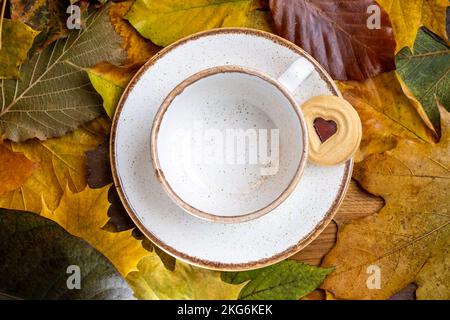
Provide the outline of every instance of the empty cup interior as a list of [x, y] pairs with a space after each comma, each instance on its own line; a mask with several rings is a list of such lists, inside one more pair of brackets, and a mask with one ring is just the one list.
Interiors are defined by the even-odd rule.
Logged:
[[156, 140], [156, 151], [160, 169], [173, 196], [184, 202], [184, 206], [203, 214], [225, 217], [236, 217], [249, 215], [268, 208], [281, 200], [282, 195], [287, 196], [298, 181], [306, 153], [304, 149], [304, 129], [301, 118], [289, 95], [285, 92], [272, 80], [244, 72], [220, 72], [201, 77], [190, 83], [181, 91], [169, 98], [170, 102], [161, 119]]

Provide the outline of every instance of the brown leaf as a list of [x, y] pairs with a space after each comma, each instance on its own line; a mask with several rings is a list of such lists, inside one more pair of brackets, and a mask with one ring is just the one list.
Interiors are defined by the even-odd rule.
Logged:
[[408, 285], [403, 289], [388, 299], [391, 300], [416, 300], [415, 293], [417, 289], [417, 285], [416, 285], [412, 283]]
[[[94, 188], [102, 188], [112, 183], [113, 181], [111, 170], [109, 154], [109, 141], [105, 141], [96, 148], [86, 152], [87, 164], [87, 182], [89, 187]], [[109, 222], [104, 228], [112, 232], [122, 232], [136, 227], [123, 206], [116, 189], [112, 184], [108, 192], [108, 200], [111, 204], [108, 210]], [[137, 239], [142, 240], [142, 243], [145, 249], [152, 252], [155, 251], [167, 269], [174, 270], [176, 260], [160, 249], [148, 240], [138, 229], [133, 229], [133, 236]]]
[[[113, 181], [110, 164], [109, 151], [109, 145], [108, 141], [105, 141], [96, 148], [86, 152], [87, 166], [87, 182], [90, 188], [102, 188], [112, 183]], [[121, 202], [116, 189], [113, 184], [108, 191], [108, 199], [111, 204], [108, 210], [108, 215], [110, 218], [109, 222], [112, 226], [114, 231], [124, 231], [136, 227], [128, 215]]]
[[448, 7], [446, 11], [446, 27], [447, 37], [450, 38], [450, 7]]
[[57, 39], [67, 34], [66, 23], [67, 18], [65, 13], [67, 8], [71, 3], [67, 0], [61, 0], [57, 1], [49, 0], [43, 0], [39, 1], [35, 0], [10, 0], [10, 10], [11, 18], [25, 23], [33, 28], [33, 29], [41, 31], [36, 40], [37, 47], [42, 49]]
[[371, 14], [367, 12], [369, 6], [377, 4], [372, 0], [347, 0], [343, 1], [329, 0], [271, 0], [270, 5], [278, 34], [299, 45], [319, 61], [335, 80], [361, 80], [373, 77], [383, 72], [394, 70], [395, 66], [394, 56], [396, 44], [389, 18], [386, 12], [381, 9], [381, 29], [368, 29], [368, 20]]
[[0, 144], [0, 196], [1, 196], [22, 186], [25, 182], [32, 174], [35, 169], [36, 169], [37, 165], [26, 157], [23, 153], [17, 152], [12, 151], [1, 143]]
[[87, 170], [87, 182], [90, 188], [101, 188], [113, 182], [109, 159], [109, 148], [108, 141], [104, 141], [104, 142], [94, 149], [89, 150], [86, 152]]

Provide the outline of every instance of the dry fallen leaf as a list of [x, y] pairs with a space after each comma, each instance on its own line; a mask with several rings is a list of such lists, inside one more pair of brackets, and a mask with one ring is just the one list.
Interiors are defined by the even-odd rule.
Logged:
[[266, 3], [266, 0], [260, 0], [260, 3], [255, 4], [256, 9], [250, 11], [247, 16], [247, 21], [243, 27], [256, 29], [264, 31], [271, 33], [275, 33], [275, 27], [273, 19], [271, 14], [270, 9]]
[[395, 36], [397, 43], [397, 52], [406, 47], [413, 48], [417, 32], [421, 26], [424, 26], [440, 36], [441, 38], [449, 40], [446, 31], [446, 9], [449, 5], [449, 0], [376, 0], [388, 13], [394, 29]]
[[108, 199], [111, 204], [108, 210], [108, 215], [110, 219], [103, 229], [113, 232], [120, 232], [134, 228], [133, 236], [138, 239], [142, 240], [143, 247], [149, 251], [155, 251], [167, 269], [174, 270], [176, 259], [152, 244], [136, 227], [123, 206], [120, 199], [115, 186], [110, 184], [114, 183], [111, 170], [109, 154], [109, 141], [106, 141], [94, 149], [86, 152], [87, 164], [87, 183], [90, 188], [101, 188], [108, 185], [111, 185], [108, 194]]
[[0, 55], [0, 79], [8, 79], [19, 78], [19, 67], [27, 58], [28, 53], [32, 45], [35, 38], [39, 33], [30, 27], [19, 21], [14, 21], [4, 18], [1, 33], [2, 31]]
[[197, 32], [214, 28], [225, 27], [245, 27], [248, 23], [248, 15], [252, 10], [256, 10], [259, 4], [259, 0], [193, 0], [189, 1], [181, 0], [161, 0], [157, 1], [147, 0], [136, 0], [125, 18], [145, 37], [149, 39], [154, 43], [161, 46], [166, 46], [184, 37]]
[[123, 40], [122, 47], [127, 53], [127, 59], [122, 63], [125, 65], [134, 65], [143, 64], [161, 49], [161, 48], [157, 46], [148, 40], [142, 37], [124, 17], [126, 15], [134, 1], [135, 0], [129, 0], [111, 4], [108, 14], [116, 32]]
[[83, 190], [86, 185], [86, 169], [85, 152], [94, 148], [103, 141], [104, 137], [109, 131], [109, 122], [102, 117], [87, 126], [80, 128], [73, 132], [60, 138], [49, 139], [45, 141], [40, 141], [36, 139], [23, 143], [11, 143], [11, 149], [15, 152], [23, 153], [26, 157], [35, 163], [40, 165], [21, 187], [0, 197], [0, 207], [11, 209], [24, 210], [38, 213], [41, 211], [42, 197], [50, 209], [56, 208], [67, 184], [75, 193]]
[[52, 0], [42, 0], [38, 1], [32, 0], [10, 0], [10, 12], [12, 20], [20, 21], [30, 26], [34, 29], [40, 31], [34, 46], [43, 49], [54, 41], [68, 34], [68, 31], [66, 27], [66, 22], [68, 15], [66, 17], [66, 10], [70, 2], [67, 0], [60, 0], [56, 1]]
[[108, 116], [112, 119], [119, 100], [126, 86], [132, 77], [142, 65], [161, 49], [150, 41], [142, 37], [130, 24], [124, 17], [126, 15], [134, 1], [129, 0], [111, 4], [108, 14], [116, 32], [123, 40], [122, 47], [126, 52], [127, 56], [121, 67], [107, 62], [101, 62], [93, 67], [86, 69], [91, 83], [95, 89], [103, 97], [103, 106]]
[[0, 196], [12, 191], [22, 186], [25, 182], [32, 174], [36, 168], [36, 164], [24, 156], [23, 153], [14, 152], [0, 143]]
[[196, 267], [177, 261], [174, 272], [166, 269], [157, 255], [154, 254], [143, 259], [138, 265], [138, 271], [130, 273], [126, 279], [133, 290], [137, 298], [149, 300], [157, 299], [166, 300], [170, 299], [185, 300], [236, 300], [243, 285], [234, 285], [225, 283], [221, 280], [219, 272], [203, 269]]
[[416, 138], [428, 143], [435, 142], [437, 138], [436, 133], [429, 128], [423, 120], [415, 106], [402, 91], [402, 88], [394, 72], [382, 74], [372, 79], [368, 79], [363, 82], [350, 81], [338, 83], [339, 88], [343, 94], [345, 99], [349, 101], [359, 113], [363, 126], [363, 137], [359, 152], [355, 160], [360, 161], [369, 155], [375, 153], [380, 153], [392, 149], [396, 146], [398, 138], [404, 138], [411, 139]]
[[136, 297], [142, 299], [205, 299], [212, 298], [229, 299], [236, 298], [241, 287], [223, 283], [218, 272], [198, 268], [178, 262], [175, 271], [167, 270], [163, 263], [155, 252], [150, 252], [144, 249], [142, 242], [133, 236], [133, 229], [121, 232], [110, 232], [103, 229], [109, 219], [107, 213], [109, 207], [108, 196], [109, 185], [98, 189], [92, 189], [87, 187], [82, 191], [75, 194], [67, 187], [58, 207], [54, 210], [50, 210], [44, 203], [41, 215], [56, 222], [71, 234], [82, 238], [106, 256], [118, 270], [127, 280], [134, 291]]
[[375, 76], [383, 72], [394, 70], [395, 66], [394, 58], [395, 42], [389, 17], [385, 11], [381, 11], [381, 23], [380, 28], [368, 29], [368, 22], [369, 18], [368, 7], [375, 4], [374, 0], [347, 0], [343, 1], [329, 0], [271, 0], [270, 5], [276, 28], [278, 34], [299, 45], [313, 56], [331, 75], [336, 80], [361, 80]]
[[92, 85], [95, 89], [103, 98], [103, 106], [106, 112], [111, 119], [113, 118], [119, 100], [124, 90], [128, 83], [139, 68], [139, 65], [123, 66], [118, 66], [105, 62], [104, 62], [86, 70]]
[[108, 199], [111, 204], [108, 211], [108, 215], [110, 219], [107, 227], [112, 226], [111, 230], [118, 231], [123, 231], [135, 228], [135, 225], [127, 213], [121, 202], [115, 186], [111, 185], [113, 181], [109, 153], [109, 141], [105, 141], [94, 149], [86, 151], [87, 169], [87, 183], [90, 188], [101, 188], [110, 184], [111, 186], [108, 195]]
[[[325, 281], [323, 288], [333, 293], [337, 298], [352, 299], [387, 299], [413, 281], [418, 285], [417, 299], [450, 299], [450, 273], [448, 269], [450, 256], [450, 114], [441, 107], [442, 131], [441, 141], [435, 145], [407, 139], [401, 140], [396, 148], [381, 154], [372, 155], [356, 167], [354, 176], [364, 188], [373, 194], [383, 197], [386, 203], [383, 209], [376, 214], [347, 224], [340, 228], [336, 245], [324, 259], [323, 266], [334, 266], [335, 270]], [[371, 272], [369, 266], [379, 267], [381, 272], [381, 289], [372, 289], [367, 284]]]
[[24, 141], [34, 137], [44, 140], [48, 138], [60, 136], [99, 116], [102, 111], [102, 105], [101, 98], [92, 87], [84, 69], [93, 66], [102, 61], [108, 61], [114, 63], [120, 63], [125, 57], [125, 53], [120, 46], [122, 40], [115, 32], [109, 20], [106, 6], [101, 10], [90, 10], [84, 29], [78, 30], [72, 30], [67, 38], [57, 41], [22, 64], [19, 80], [3, 80], [0, 85], [0, 95], [5, 98], [1, 100], [0, 121], [0, 133], [8, 139], [15, 141]]
[[56, 222], [64, 228], [68, 232], [85, 240], [107, 257], [124, 277], [130, 272], [136, 270], [137, 263], [144, 257], [151, 254], [143, 248], [140, 240], [135, 239], [132, 235], [132, 230], [125, 231], [118, 233], [113, 233], [102, 229], [109, 220], [107, 213], [109, 207], [108, 196], [109, 186], [98, 189], [92, 189], [87, 187], [82, 191], [75, 194], [67, 187], [56, 210], [50, 210], [44, 202], [41, 215], [50, 219]]

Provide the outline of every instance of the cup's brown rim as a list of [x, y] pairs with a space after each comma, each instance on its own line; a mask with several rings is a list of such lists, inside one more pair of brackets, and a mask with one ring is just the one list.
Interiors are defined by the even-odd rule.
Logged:
[[[188, 213], [200, 218], [213, 222], [222, 223], [240, 223], [250, 221], [261, 217], [275, 209], [289, 197], [295, 189], [301, 178], [307, 161], [308, 143], [309, 143], [307, 127], [304, 117], [295, 99], [289, 91], [281, 85], [281, 83], [272, 77], [259, 71], [244, 67], [232, 65], [223, 65], [203, 70], [189, 77], [176, 86], [165, 99], [161, 105], [154, 119], [151, 132], [150, 141], [151, 160], [154, 170], [155, 176], [169, 196], [176, 204]], [[179, 96], [190, 86], [197, 82], [212, 76], [226, 73], [239, 73], [248, 75], [259, 78], [273, 86], [287, 98], [292, 109], [297, 116], [299, 122], [302, 135], [301, 137], [303, 148], [299, 150], [300, 156], [298, 164], [295, 172], [289, 183], [280, 195], [276, 197], [273, 201], [261, 208], [252, 212], [235, 215], [231, 215], [225, 216], [203, 211], [191, 205], [180, 197], [173, 189], [170, 183], [166, 178], [159, 159], [158, 152], [158, 139], [160, 127], [167, 111], [170, 107], [175, 99]]]
[[311, 243], [328, 225], [333, 219], [343, 200], [350, 183], [353, 169], [353, 159], [346, 161], [344, 174], [338, 190], [337, 195], [329, 209], [322, 219], [313, 230], [293, 245], [279, 253], [263, 259], [241, 263], [225, 263], [203, 259], [181, 252], [162, 241], [154, 234], [146, 228], [130, 204], [125, 193], [121, 187], [121, 179], [117, 171], [115, 145], [118, 122], [126, 101], [130, 93], [145, 71], [151, 67], [160, 59], [176, 48], [190, 41], [209, 36], [221, 34], [245, 34], [257, 37], [262, 37], [287, 48], [309, 60], [313, 65], [321, 77], [327, 84], [330, 90], [338, 97], [342, 97], [342, 95], [331, 77], [319, 63], [314, 58], [301, 48], [289, 41], [274, 34], [260, 30], [244, 28], [221, 28], [200, 32], [184, 38], [163, 49], [146, 62], [130, 81], [119, 101], [113, 120], [111, 129], [110, 152], [111, 166], [114, 184], [117, 190], [120, 199], [130, 217], [142, 233], [150, 240], [164, 251], [178, 259], [192, 265], [213, 270], [224, 271], [242, 271], [260, 268], [282, 261], [297, 253]]

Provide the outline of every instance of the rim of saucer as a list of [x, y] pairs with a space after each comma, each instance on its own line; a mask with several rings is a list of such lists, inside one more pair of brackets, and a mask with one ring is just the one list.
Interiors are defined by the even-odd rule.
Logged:
[[283, 38], [271, 33], [260, 30], [245, 28], [218, 28], [200, 32], [181, 39], [164, 48], [156, 54], [144, 64], [132, 78], [123, 93], [120, 99], [112, 122], [110, 142], [110, 156], [111, 168], [114, 184], [116, 188], [120, 199], [129, 216], [142, 233], [150, 240], [168, 254], [187, 263], [204, 268], [221, 271], [242, 271], [260, 268], [282, 261], [297, 253], [308, 245], [319, 236], [332, 220], [343, 201], [345, 195], [350, 183], [353, 169], [353, 160], [351, 159], [345, 163], [345, 171], [336, 196], [328, 211], [323, 216], [322, 220], [306, 236], [301, 239], [294, 245], [271, 257], [242, 263], [225, 263], [203, 259], [183, 253], [161, 241], [158, 237], [145, 227], [138, 216], [134, 211], [129, 202], [126, 195], [121, 186], [121, 180], [116, 165], [116, 158], [115, 145], [118, 122], [126, 101], [130, 93], [143, 74], [159, 60], [178, 47], [190, 41], [209, 36], [221, 34], [245, 34], [253, 36], [265, 38], [285, 47], [302, 56], [312, 63], [320, 76], [326, 83], [331, 92], [338, 97], [342, 97], [342, 95], [331, 77], [327, 72], [311, 55], [295, 44]]

